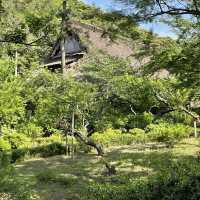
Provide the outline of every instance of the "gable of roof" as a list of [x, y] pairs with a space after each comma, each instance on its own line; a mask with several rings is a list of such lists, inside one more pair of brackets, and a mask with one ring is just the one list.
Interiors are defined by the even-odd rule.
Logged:
[[[76, 34], [72, 32], [68, 32], [65, 37], [65, 48], [66, 56], [69, 56], [86, 51], [86, 47], [82, 44], [77, 34]], [[61, 59], [61, 53], [60, 44], [61, 38], [59, 38], [55, 44], [51, 53], [49, 57], [52, 58], [56, 58], [60, 57]]]

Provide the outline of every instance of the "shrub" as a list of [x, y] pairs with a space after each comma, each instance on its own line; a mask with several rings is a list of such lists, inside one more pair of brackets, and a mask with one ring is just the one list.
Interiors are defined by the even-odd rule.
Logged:
[[35, 140], [35, 141], [37, 144], [41, 144], [56, 143], [54, 142], [58, 143], [62, 143], [62, 139], [60, 134], [53, 134], [52, 136], [48, 137], [37, 137]]
[[135, 128], [130, 130], [129, 129], [129, 133], [131, 133], [133, 135], [141, 135], [145, 134], [145, 131], [143, 129]]
[[2, 138], [8, 142], [9, 142], [10, 145], [12, 149], [16, 149], [29, 146], [30, 144], [30, 140], [25, 134], [21, 133], [17, 133], [16, 130], [5, 127], [3, 127], [2, 130], [3, 136]]
[[133, 135], [134, 141], [136, 143], [145, 143], [147, 141], [147, 137], [145, 131], [143, 129], [135, 128], [136, 129], [132, 129], [128, 132], [131, 132], [129, 133]]
[[93, 134], [92, 139], [97, 142], [103, 145], [103, 146], [107, 146], [122, 145], [131, 145], [129, 144], [133, 143], [134, 139], [133, 135], [128, 133], [123, 133], [121, 132], [123, 131], [119, 130], [108, 129], [102, 133], [97, 133]]
[[7, 151], [11, 149], [11, 147], [10, 143], [6, 140], [5, 140], [2, 138], [0, 138], [0, 151]]
[[135, 128], [138, 127], [142, 129], [146, 128], [145, 127], [153, 122], [154, 117], [151, 113], [147, 112], [145, 112], [141, 114], [137, 114], [136, 116], [132, 116], [130, 120], [129, 121], [129, 127]]
[[6, 135], [4, 138], [9, 141], [10, 144], [12, 149], [15, 149], [27, 147], [30, 145], [30, 141], [28, 137], [26, 135], [18, 133], [13, 133], [9, 135]]
[[32, 138], [33, 140], [37, 137], [41, 136], [43, 132], [43, 128], [39, 126], [38, 126], [35, 124], [31, 122], [25, 125], [21, 131], [25, 134]]
[[190, 136], [192, 131], [193, 131], [193, 128], [186, 126], [182, 124], [175, 124], [162, 123], [158, 124], [152, 124], [147, 127], [147, 131], [148, 137], [150, 140], [159, 142], [172, 143], [172, 144], [179, 141], [184, 138]]
[[10, 163], [10, 154], [6, 152], [0, 152], [0, 169], [6, 166]]
[[26, 157], [37, 157], [35, 156], [42, 157], [47, 157], [56, 155], [60, 155], [64, 154], [66, 150], [64, 146], [62, 144], [58, 143], [53, 143], [45, 146], [41, 146], [32, 148], [28, 148], [20, 149], [13, 150], [11, 157], [11, 159], [13, 163], [17, 161], [18, 160], [24, 159]]
[[11, 162], [14, 163], [18, 160], [23, 160], [25, 157], [30, 155], [29, 152], [29, 150], [25, 148], [23, 149], [17, 149], [12, 151], [11, 156]]
[[195, 165], [184, 162], [176, 162], [171, 165], [167, 171], [161, 171], [158, 175], [147, 178], [149, 179], [137, 180], [131, 183], [125, 184], [116, 184], [118, 185], [110, 184], [94, 184], [89, 186], [88, 199], [105, 200], [166, 200], [189, 200], [193, 199], [196, 200], [200, 199], [200, 169], [197, 162]]
[[65, 148], [62, 144], [58, 143], [54, 143], [44, 146], [34, 148], [30, 150], [30, 155], [33, 155], [31, 154], [35, 155], [39, 154], [42, 157], [47, 157], [56, 155], [60, 155], [65, 153]]
[[168, 114], [166, 114], [164, 118], [165, 118], [165, 121], [169, 121], [167, 122], [171, 123], [169, 122], [174, 123], [180, 123], [188, 125], [191, 125], [193, 121], [193, 117], [182, 112], [177, 111], [173, 111], [175, 112], [172, 112]]

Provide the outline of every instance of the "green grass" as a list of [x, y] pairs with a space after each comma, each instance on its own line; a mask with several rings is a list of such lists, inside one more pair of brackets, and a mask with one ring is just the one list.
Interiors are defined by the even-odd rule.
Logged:
[[145, 148], [145, 146], [137, 146], [133, 145], [127, 146], [120, 146], [107, 149], [106, 156], [105, 154], [106, 159], [115, 165], [117, 169], [117, 175], [113, 177], [109, 177], [104, 174], [106, 170], [101, 161], [94, 153], [88, 154], [83, 154], [75, 155], [74, 159], [63, 156], [57, 156], [44, 159], [45, 158], [35, 158], [16, 164], [15, 167], [17, 172], [17, 176], [25, 183], [30, 183], [32, 188], [39, 195], [41, 200], [60, 200], [64, 199], [71, 200], [69, 199], [82, 200], [87, 199], [87, 188], [89, 184], [95, 182], [104, 183], [123, 184], [128, 180], [133, 181], [137, 179], [143, 179], [151, 175], [153, 175], [167, 168], [172, 161], [177, 160], [186, 160], [192, 162], [193, 158], [197, 155], [200, 150], [199, 142], [195, 139], [186, 139], [172, 149], [162, 148], [163, 149], [149, 148]]

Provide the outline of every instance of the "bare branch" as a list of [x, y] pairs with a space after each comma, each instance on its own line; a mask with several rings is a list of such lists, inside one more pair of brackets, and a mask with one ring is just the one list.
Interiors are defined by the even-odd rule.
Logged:
[[42, 45], [37, 45], [36, 43], [40, 41], [46, 37], [47, 35], [46, 33], [45, 35], [36, 40], [29, 43], [24, 42], [20, 42], [12, 40], [8, 40], [2, 39], [1, 38], [0, 43], [6, 43], [19, 44], [27, 46], [32, 46], [32, 47], [36, 46], [34, 47], [39, 46], [44, 46]]
[[197, 10], [195, 11], [199, 11], [197, 0], [193, 0], [195, 9]]
[[184, 107], [180, 106], [182, 107], [179, 107], [180, 110], [193, 117], [195, 120], [200, 121], [200, 116], [195, 113], [194, 113], [190, 111]]
[[189, 15], [200, 16], [200, 11], [198, 10], [183, 8], [175, 8], [171, 7], [173, 8], [167, 10], [163, 10], [159, 12], [157, 12], [150, 14], [142, 16], [138, 13], [137, 15], [136, 13], [136, 17], [137, 17], [141, 20], [148, 20], [162, 15], [166, 15], [165, 14], [174, 16], [175, 15]]
[[96, 149], [98, 154], [98, 156], [102, 156], [104, 153], [103, 149], [101, 144], [96, 143], [90, 138], [84, 136], [84, 135], [77, 131], [75, 131], [71, 133], [67, 133], [67, 134], [72, 135], [76, 138], [80, 140], [87, 145], [88, 145]]
[[131, 112], [136, 116], [137, 114], [134, 110], [132, 106], [130, 105]]
[[177, 110], [182, 111], [189, 115], [199, 122], [200, 122], [200, 116], [197, 114], [190, 111], [183, 106], [179, 106], [176, 108], [172, 108], [174, 107], [170, 108], [169, 104], [170, 105], [167, 100], [163, 98], [157, 93], [155, 93], [156, 98], [161, 102], [168, 106], [169, 108], [170, 109], [165, 112], [161, 114], [163, 115], [167, 113], [172, 112]]
[[163, 12], [162, 6], [160, 1], [158, 0], [156, 0], [157, 3], [159, 7], [161, 12]]
[[14, 41], [8, 40], [0, 40], [0, 43], [6, 43], [19, 44], [27, 46], [37, 46], [39, 45], [32, 44], [21, 42]]
[[157, 100], [161, 102], [167, 106], [169, 106], [169, 104], [167, 100], [160, 96], [160, 94], [158, 94], [155, 90], [154, 92], [155, 96], [157, 99]]

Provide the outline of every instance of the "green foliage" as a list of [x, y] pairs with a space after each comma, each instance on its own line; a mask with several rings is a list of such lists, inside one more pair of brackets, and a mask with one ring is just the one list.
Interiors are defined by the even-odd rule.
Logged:
[[[169, 15], [168, 17], [170, 22], [170, 18], [169, 16], [180, 19], [185, 19], [184, 15], [191, 15], [192, 19], [196, 18], [198, 19], [200, 15], [198, 11], [200, 7], [200, 5], [198, 1], [190, 2], [182, 2], [178, 1], [172, 2], [174, 1], [166, 0], [164, 3], [160, 0], [156, 1], [146, 0], [139, 0], [135, 1], [123, 0], [115, 0], [115, 2], [120, 3], [119, 6], [121, 5], [122, 9], [124, 6], [126, 11], [127, 8], [130, 11], [128, 12], [132, 11], [132, 13], [136, 18], [140, 20], [142, 19], [146, 21], [153, 21], [151, 20], [157, 17], [159, 20], [159, 17], [165, 15]], [[135, 9], [138, 12], [134, 13]], [[181, 12], [184, 10], [186, 12]], [[193, 11], [197, 10], [196, 11], [196, 12]]]
[[134, 142], [134, 138], [132, 134], [126, 133], [122, 133], [122, 131], [120, 130], [107, 129], [102, 133], [97, 133], [93, 134], [92, 139], [97, 142], [105, 146], [123, 145], [129, 145], [133, 143]]
[[145, 69], [146, 73], [152, 73], [158, 70], [163, 68], [167, 69], [181, 81], [180, 84], [183, 90], [183, 88], [190, 88], [194, 89], [199, 86], [200, 82], [198, 77], [200, 76], [199, 69], [198, 56], [199, 58], [199, 27], [195, 36], [185, 39], [179, 44], [175, 43], [167, 48], [163, 48], [161, 51], [154, 54], [153, 57], [150, 62], [146, 65]]
[[[104, 12], [92, 6], [87, 6], [83, 3], [76, 0], [68, 0], [72, 18], [87, 23], [102, 27], [104, 31], [102, 36], [109, 37], [110, 41], [126, 40], [134, 50], [134, 55], [130, 55], [143, 63], [142, 59], [150, 61], [138, 70], [128, 59], [115, 58], [97, 50], [90, 52], [80, 64], [80, 68], [74, 68], [75, 73], [64, 76], [40, 68], [39, 64], [49, 52], [51, 47], [57, 39], [60, 32], [60, 10], [61, 0], [49, 1], [45, 0], [25, 1], [1, 0], [0, 5], [0, 40], [1, 44], [0, 55], [0, 186], [0, 200], [2, 193], [8, 195], [8, 199], [16, 199], [29, 200], [37, 198], [29, 185], [25, 184], [15, 177], [15, 170], [8, 164], [35, 156], [45, 157], [64, 154], [66, 150], [62, 136], [64, 132], [71, 130], [72, 114], [75, 113], [75, 130], [83, 130], [84, 125], [88, 122], [94, 127], [96, 133], [92, 135], [92, 139], [104, 146], [127, 145], [152, 141], [167, 143], [170, 147], [182, 139], [191, 136], [193, 130], [190, 126], [193, 119], [180, 112], [181, 107], [187, 108], [194, 103], [198, 103], [200, 99], [199, 90], [199, 51], [199, 25], [194, 22], [188, 23], [180, 18], [175, 19], [174, 24], [182, 27], [178, 27], [184, 37], [177, 42], [171, 39], [157, 38], [153, 33], [144, 31], [139, 29], [133, 16], [124, 16], [124, 12]], [[190, 166], [186, 163], [175, 162], [167, 171], [163, 171], [159, 174], [146, 180], [138, 180], [131, 182], [128, 177], [123, 177], [119, 180], [112, 178], [112, 184], [90, 186], [88, 194], [90, 199], [105, 200], [128, 200], [132, 199], [139, 200], [200, 199], [199, 192], [200, 183], [199, 164]], [[52, 169], [37, 174], [36, 178], [39, 184], [53, 182], [66, 186], [73, 184], [76, 178], [64, 175], [58, 176]], [[134, 4], [139, 12], [146, 15], [153, 14], [161, 8], [156, 4], [162, 1], [151, 1], [139, 0], [137, 1], [129, 1], [129, 5]], [[157, 80], [150, 75], [162, 68], [168, 69], [171, 75], [168, 80]], [[15, 59], [15, 53], [17, 49], [19, 57], [18, 63], [21, 73], [18, 77], [14, 77]], [[166, 114], [150, 114], [151, 107], [172, 111]], [[186, 4], [188, 9], [197, 9], [200, 5], [193, 2]], [[75, 146], [79, 145], [79, 150], [89, 151], [90, 149], [74, 140]], [[44, 130], [48, 130], [54, 133], [51, 137], [43, 138]], [[195, 113], [199, 113], [199, 109], [193, 108]], [[71, 136], [67, 140], [71, 144]], [[162, 3], [165, 9], [169, 7]], [[181, 5], [177, 2], [173, 6]], [[164, 1], [170, 4], [173, 1]], [[158, 95], [164, 100], [159, 100]]]
[[130, 106], [134, 106], [133, 107], [136, 111], [143, 112], [147, 111], [150, 106], [151, 108], [151, 105], [155, 104], [155, 99], [153, 94], [152, 85], [153, 87], [152, 81], [145, 78], [142, 78], [134, 76], [130, 74], [130, 75], [117, 76], [112, 80], [112, 84], [111, 86], [112, 92], [123, 99], [126, 99], [128, 104], [129, 104], [129, 109], [130, 111]]
[[181, 123], [189, 126], [193, 125], [193, 117], [189, 115], [185, 114], [187, 113], [182, 113], [177, 111], [173, 111], [175, 112], [172, 112], [168, 114], [167, 114], [163, 117], [163, 121], [170, 123]]
[[21, 81], [17, 79], [13, 79], [11, 80], [6, 80], [1, 84], [0, 89], [0, 113], [1, 123], [3, 123], [6, 125], [10, 125], [15, 126], [22, 121], [23, 121], [25, 112], [24, 106], [24, 102], [22, 96], [20, 95], [23, 87], [23, 85]]
[[[82, 19], [81, 21], [99, 25], [105, 29], [105, 33], [112, 39], [127, 37], [129, 42], [134, 46], [133, 41], [138, 40], [144, 51], [134, 52], [139, 56], [143, 56], [150, 51], [151, 61], [145, 71], [147, 76], [143, 76], [143, 70], [135, 71], [128, 59], [115, 58], [97, 50], [86, 56], [81, 65], [76, 74], [62, 76], [57, 73], [52, 73], [39, 67], [39, 62], [48, 52], [48, 46], [53, 44], [59, 32], [59, 23], [58, 19], [60, 0], [52, 1], [26, 1], [26, 7], [23, 1], [3, 1], [2, 5], [5, 9], [5, 13], [1, 17], [0, 37], [4, 40], [10, 40], [9, 44], [2, 45], [0, 53], [0, 126], [2, 135], [0, 141], [0, 150], [4, 151], [15, 149], [12, 153], [12, 161], [20, 160], [27, 156], [47, 156], [63, 154], [65, 150], [61, 139], [62, 129], [71, 130], [72, 114], [75, 113], [75, 129], [82, 130], [84, 125], [88, 122], [93, 125], [96, 132], [91, 138], [105, 146], [118, 145], [127, 145], [137, 142], [146, 142], [150, 140], [161, 142], [174, 143], [191, 134], [192, 129], [182, 124], [191, 125], [192, 119], [178, 114], [181, 106], [188, 107], [193, 99], [198, 102], [199, 98], [197, 94], [199, 81], [198, 63], [199, 51], [198, 47], [199, 41], [197, 37], [186, 43], [178, 43], [169, 39], [157, 38], [151, 33], [144, 32], [132, 23], [133, 18], [118, 12], [107, 13], [93, 7], [87, 6], [81, 2], [70, 0], [69, 5], [73, 19]], [[167, 68], [175, 75], [167, 80], [154, 80], [149, 74], [161, 68]], [[23, 72], [20, 76], [14, 78], [14, 55], [17, 48], [19, 52], [19, 65]], [[149, 112], [152, 107], [177, 110], [166, 115], [154, 115]], [[28, 43], [35, 40], [38, 47], [26, 48], [12, 43]], [[41, 138], [45, 129], [58, 133], [48, 138]], [[153, 2], [143, 2], [138, 8], [151, 6]], [[167, 103], [160, 102], [156, 95], [160, 95]], [[186, 82], [187, 88], [182, 87]], [[83, 149], [86, 151], [91, 149]]]
[[52, 170], [46, 170], [42, 172], [41, 172], [36, 175], [36, 177], [39, 182], [46, 183], [52, 183], [50, 182], [58, 183], [65, 186], [69, 186], [73, 184], [74, 184], [75, 180], [76, 181], [75, 177], [68, 175], [65, 176], [64, 174], [62, 175], [58, 175]]
[[128, 123], [127, 124], [129, 128], [138, 128], [145, 129], [147, 125], [151, 124], [153, 122], [154, 118], [154, 117], [151, 113], [147, 112], [143, 112], [145, 113], [138, 114], [134, 116], [132, 115], [129, 119]]
[[129, 133], [133, 135], [134, 137], [133, 138], [135, 143], [143, 143], [147, 142], [148, 139], [146, 134], [144, 130], [143, 129], [135, 128], [130, 130], [129, 129]]
[[30, 140], [26, 135], [19, 133], [18, 134], [15, 130], [9, 129], [5, 129], [4, 127], [3, 132], [3, 136], [4, 140], [8, 142], [10, 145], [12, 149], [24, 148], [28, 146], [29, 146], [30, 142]]
[[11, 149], [11, 145], [8, 141], [3, 139], [4, 138], [0, 138], [0, 151], [7, 151]]
[[151, 140], [159, 142], [164, 142], [172, 144], [181, 140], [182, 139], [190, 136], [193, 130], [194, 129], [190, 127], [182, 124], [175, 124], [162, 123], [158, 124], [152, 124], [147, 127], [147, 132], [148, 136], [150, 139]]
[[140, 135], [145, 134], [145, 131], [143, 129], [135, 128], [130, 130], [129, 129], [129, 133], [133, 134], [134, 135]]
[[37, 137], [35, 140], [35, 141], [38, 145], [42, 145], [56, 142], [57, 143], [62, 143], [63, 142], [62, 138], [63, 139], [61, 134], [53, 134], [52, 136], [48, 137]]
[[35, 138], [41, 136], [42, 132], [42, 127], [36, 125], [35, 123], [29, 122], [29, 123], [25, 125], [27, 126], [23, 126], [21, 131], [25, 134], [34, 139]]
[[8, 59], [4, 58], [6, 59], [0, 59], [0, 81], [1, 83], [7, 79], [11, 77], [11, 75], [15, 74], [14, 73], [14, 69], [13, 62]]
[[22, 133], [18, 133], [15, 129], [9, 128], [5, 126], [4, 125], [1, 129], [2, 133], [2, 138], [8, 142], [11, 146], [12, 149], [22, 148], [28, 146], [30, 142], [30, 138], [26, 137], [28, 136]]
[[[75, 149], [74, 150], [78, 152], [90, 153], [92, 151], [92, 147], [87, 145], [81, 141], [78, 141], [75, 145]], [[69, 143], [70, 145], [70, 142]]]
[[26, 148], [13, 150], [11, 156], [11, 160], [13, 163], [19, 160], [22, 160], [26, 158], [35, 157], [48, 157], [57, 155], [61, 155], [65, 154], [66, 150], [64, 146], [62, 144], [58, 143], [52, 143], [52, 144], [35, 147]]
[[9, 160], [7, 155], [2, 155], [0, 151], [0, 178], [1, 176], [0, 183], [0, 198], [4, 199], [23, 200], [35, 200], [39, 199], [34, 190], [32, 190], [29, 184], [24, 184], [24, 182], [19, 179], [21, 178], [17, 178], [16, 175], [17, 175], [15, 170], [13, 166], [11, 164], [10, 166]]
[[200, 176], [199, 171], [199, 166], [195, 161], [194, 164], [187, 162], [176, 162], [170, 165], [166, 171], [162, 171], [157, 175], [153, 177], [152, 176], [145, 180], [137, 180], [131, 183], [127, 180], [127, 184], [115, 185], [108, 184], [104, 185], [99, 184], [91, 185], [88, 192], [89, 199], [106, 200], [133, 200], [131, 199], [138, 200], [143, 200], [168, 199], [170, 200], [174, 199], [179, 200], [186, 199], [184, 200], [196, 199], [200, 199], [199, 192], [199, 188], [200, 184], [199, 177]]
[[189, 126], [181, 124], [171, 124], [164, 122], [163, 123], [155, 124], [151, 124], [147, 126], [145, 130], [137, 128], [131, 129], [130, 129], [128, 133], [124, 133], [123, 134], [121, 130], [118, 130], [108, 129], [101, 133], [97, 133], [93, 134], [92, 138], [97, 142], [100, 143], [105, 146], [122, 145], [129, 145], [133, 143], [145, 143], [150, 141], [167, 143], [168, 145], [172, 146], [176, 143], [180, 141], [181, 139], [186, 138], [192, 135], [194, 129]]

